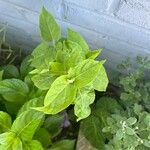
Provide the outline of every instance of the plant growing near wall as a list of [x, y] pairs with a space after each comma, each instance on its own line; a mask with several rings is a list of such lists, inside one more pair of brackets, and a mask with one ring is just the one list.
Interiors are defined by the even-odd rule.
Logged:
[[64, 126], [64, 117], [62, 111], [71, 105], [74, 105], [74, 111], [78, 121], [89, 116], [91, 112], [89, 105], [93, 103], [95, 98], [95, 94], [94, 90], [105, 91], [108, 84], [108, 79], [103, 65], [105, 60], [98, 61], [94, 59], [100, 54], [101, 50], [95, 50], [91, 51], [88, 45], [80, 34], [68, 28], [67, 37], [65, 38], [61, 38], [61, 31], [59, 26], [51, 14], [49, 14], [45, 8], [43, 8], [39, 20], [41, 34], [43, 41], [33, 50], [32, 54], [24, 59], [19, 67], [12, 65], [4, 65], [0, 67], [0, 149], [5, 150], [41, 150], [45, 149], [54, 150], [54, 149], [69, 150], [74, 149], [75, 140], [66, 139], [55, 143], [53, 141], [61, 131], [61, 127]]
[[61, 38], [61, 30], [59, 26], [51, 15], [43, 7], [40, 17], [40, 27], [41, 35], [44, 41], [36, 48], [33, 51], [31, 55], [32, 56], [31, 61], [31, 66], [35, 68], [34, 70], [29, 73], [32, 74], [31, 79], [38, 88], [42, 90], [48, 90], [44, 99], [44, 106], [39, 108], [34, 108], [47, 114], [54, 114], [58, 113], [68, 107], [69, 105], [74, 104], [75, 115], [78, 117], [77, 121], [87, 117], [90, 113], [90, 109], [89, 105], [93, 103], [95, 98], [94, 89], [100, 91], [105, 91], [108, 83], [107, 75], [103, 66], [105, 60], [98, 61], [94, 59], [100, 54], [100, 50], [96, 50], [90, 51], [89, 47], [85, 41], [80, 34], [68, 28], [67, 38]]

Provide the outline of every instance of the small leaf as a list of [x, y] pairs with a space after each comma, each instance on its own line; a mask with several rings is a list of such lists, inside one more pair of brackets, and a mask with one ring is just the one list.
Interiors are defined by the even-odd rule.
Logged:
[[128, 127], [126, 127], [126, 130], [125, 130], [128, 135], [134, 135], [135, 133], [135, 132], [132, 128]]
[[89, 106], [91, 104], [94, 102], [95, 96], [94, 89], [93, 89], [89, 86], [86, 87], [81, 89], [78, 89], [77, 96], [74, 103], [75, 104], [74, 108], [75, 114], [78, 118], [77, 121], [78, 121], [85, 118], [89, 116], [91, 112], [91, 110]]
[[137, 119], [133, 117], [131, 117], [126, 120], [128, 121], [126, 121], [128, 125], [134, 125], [137, 121]]
[[29, 92], [29, 88], [28, 88], [27, 84], [26, 84], [22, 81], [18, 79], [7, 79], [0, 81], [0, 94], [2, 94], [4, 98], [8, 101], [13, 102], [23, 102], [27, 96]]
[[47, 114], [55, 114], [61, 111], [69, 106], [74, 100], [76, 93], [76, 88], [72, 82], [72, 81], [68, 80], [66, 75], [62, 76], [61, 76], [56, 79], [51, 86], [51, 87], [48, 92], [44, 100], [44, 107], [35, 108], [35, 109], [43, 112]]
[[145, 138], [143, 141], [144, 146], [149, 147], [150, 149], [150, 141], [146, 140]]
[[16, 136], [15, 133], [11, 132], [6, 132], [2, 134], [0, 134], [0, 144], [5, 145], [11, 145], [12, 144], [15, 137]]
[[108, 87], [108, 81], [109, 83], [108, 78], [104, 67], [102, 66], [98, 73], [97, 77], [96, 78], [93, 83], [93, 86], [95, 90], [100, 91], [106, 91], [107, 85]]
[[59, 26], [56, 22], [53, 16], [43, 7], [43, 8], [40, 15], [39, 22], [41, 34], [42, 38], [46, 41], [58, 41], [60, 37], [61, 31]]
[[5, 112], [1, 111], [0, 112], [0, 133], [3, 132], [9, 131], [10, 130], [12, 121], [10, 116], [8, 116], [10, 115]]
[[11, 126], [11, 131], [16, 133], [18, 137], [22, 140], [27, 140], [27, 141], [31, 140], [37, 128], [41, 122], [41, 121], [43, 117], [43, 113], [32, 110], [28, 110], [30, 111], [26, 111], [24, 112], [16, 118], [16, 119], [13, 123], [12, 128]]
[[95, 50], [89, 51], [86, 55], [87, 60], [88, 58], [91, 59], [95, 59], [101, 52], [101, 50], [97, 49], [99, 50]]
[[88, 60], [85, 60], [78, 64], [75, 68], [71, 69], [70, 69], [69, 73], [69, 77], [75, 80], [74, 83], [78, 88], [81, 88], [85, 86], [89, 83], [93, 81], [96, 77], [99, 71], [102, 66], [102, 64], [105, 62], [101, 61], [102, 62], [95, 61], [91, 59], [86, 59]]
[[63, 140], [61, 141], [60, 141], [54, 144], [49, 150], [74, 150], [75, 142], [75, 140]]
[[51, 60], [52, 62], [55, 56], [55, 52], [54, 48], [49, 46], [48, 43], [44, 42], [42, 43], [35, 48], [32, 53], [31, 56], [33, 56], [32, 60], [31, 58], [31, 66], [39, 69], [48, 69], [49, 67], [49, 63]]
[[76, 43], [77, 43], [82, 47], [83, 51], [88, 51], [89, 50], [89, 46], [88, 45], [84, 39], [79, 33], [74, 31], [70, 29], [68, 29], [68, 39]]
[[117, 139], [117, 141], [122, 139], [124, 135], [123, 131], [122, 130], [121, 128], [120, 130], [118, 130], [114, 138], [116, 141]]

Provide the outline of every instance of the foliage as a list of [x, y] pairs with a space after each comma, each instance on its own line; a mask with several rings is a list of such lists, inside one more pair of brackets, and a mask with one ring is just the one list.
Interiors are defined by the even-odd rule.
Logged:
[[[91, 143], [94, 146], [98, 149], [115, 150], [148, 150], [150, 147], [150, 101], [149, 103], [150, 97], [150, 87], [149, 77], [145, 77], [145, 74], [148, 74], [150, 67], [150, 60], [147, 58], [137, 57], [138, 68], [135, 70], [133, 70], [129, 60], [125, 61], [123, 64], [119, 65], [119, 69], [126, 69], [126, 75], [122, 75], [119, 82], [122, 87], [122, 90], [120, 95], [120, 99], [113, 99], [106, 97], [101, 98], [95, 105], [93, 109], [92, 115], [86, 119], [82, 121], [81, 129], [85, 136]], [[95, 120], [92, 123], [93, 118]], [[95, 135], [91, 137], [91, 134]], [[96, 131], [96, 134], [93, 132]], [[94, 127], [93, 129], [90, 127]], [[91, 125], [96, 124], [98, 125]]]
[[50, 150], [57, 150], [62, 149], [67, 150], [73, 150], [75, 145], [74, 135], [71, 135], [73, 131], [69, 131], [69, 136], [63, 133], [64, 128], [70, 128], [71, 124], [75, 120], [69, 120], [68, 117], [67, 111], [71, 109], [72, 111], [72, 106], [69, 108], [67, 107], [74, 104], [74, 113], [76, 116], [78, 121], [89, 116], [91, 112], [90, 106], [95, 100], [95, 90], [102, 91], [106, 90], [108, 83], [108, 79], [103, 65], [106, 61], [104, 60], [99, 61], [95, 58], [100, 54], [100, 50], [95, 50], [91, 51], [88, 45], [82, 36], [78, 33], [68, 28], [67, 38], [61, 38], [61, 30], [54, 18], [45, 8], [43, 8], [39, 18], [39, 24], [41, 35], [43, 41], [33, 50], [32, 54], [26, 57], [21, 63], [13, 64], [13, 61], [2, 63], [0, 67], [0, 149], [5, 150], [41, 150], [45, 149]]

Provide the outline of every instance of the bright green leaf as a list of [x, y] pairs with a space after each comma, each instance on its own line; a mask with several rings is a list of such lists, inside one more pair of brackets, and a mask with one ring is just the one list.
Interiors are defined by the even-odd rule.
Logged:
[[135, 133], [135, 132], [132, 128], [128, 127], [126, 127], [126, 130], [125, 130], [128, 135], [134, 135]]
[[0, 81], [1, 81], [3, 77], [3, 71], [4, 73], [3, 69], [1, 72], [0, 70]]
[[32, 78], [31, 78], [34, 83], [35, 86], [42, 90], [48, 90], [53, 82], [56, 78], [56, 76], [52, 75], [48, 70], [47, 72], [41, 73], [39, 73], [35, 75], [34, 74]]
[[89, 116], [91, 112], [91, 110], [89, 106], [91, 104], [94, 102], [95, 96], [94, 89], [93, 89], [89, 86], [84, 87], [86, 88], [78, 89], [77, 96], [74, 103], [75, 104], [74, 108], [75, 114], [78, 118], [77, 121], [78, 121], [85, 118]]
[[15, 138], [12, 145], [12, 150], [23, 150], [22, 141], [17, 137], [15, 137]]
[[88, 60], [85, 60], [80, 63], [74, 68], [69, 71], [69, 77], [75, 80], [74, 83], [78, 88], [81, 88], [85, 86], [89, 83], [93, 81], [96, 77], [99, 71], [102, 66], [102, 64], [105, 62], [101, 61], [102, 62], [95, 61], [91, 59], [86, 59]]
[[1, 111], [0, 112], [0, 133], [3, 132], [9, 131], [10, 130], [12, 121], [10, 115], [5, 112]]
[[96, 50], [89, 51], [86, 55], [87, 60], [88, 58], [91, 59], [95, 59], [101, 52], [102, 51], [98, 49]]
[[31, 56], [33, 56], [32, 60], [31, 58], [31, 66], [39, 69], [48, 69], [49, 67], [49, 62], [52, 61], [53, 61], [54, 57], [55, 53], [54, 55], [55, 51], [54, 48], [50, 47], [48, 43], [44, 42], [42, 43], [35, 48], [32, 53]]
[[73, 41], [73, 42], [77, 43], [82, 47], [83, 51], [88, 51], [89, 50], [89, 46], [88, 45], [84, 39], [79, 33], [74, 31], [70, 29], [68, 29], [68, 36], [67, 36], [69, 40]]
[[137, 119], [134, 117], [129, 117], [131, 118], [128, 118], [126, 122], [128, 123], [126, 124], [133, 125], [137, 122]]
[[74, 100], [76, 93], [76, 87], [74, 85], [72, 80], [67, 79], [67, 76], [65, 75], [63, 76], [61, 76], [56, 79], [51, 86], [51, 87], [48, 92], [44, 100], [44, 107], [34, 108], [36, 109], [43, 112], [47, 114], [55, 114], [61, 111], [69, 106]]
[[19, 115], [13, 123], [13, 124], [11, 128], [12, 132], [15, 132], [17, 135], [21, 140], [29, 140], [27, 141], [31, 140], [37, 128], [41, 122], [42, 118], [43, 118], [43, 114], [40, 112], [38, 112], [34, 110], [28, 110], [30, 111], [26, 111]]
[[104, 67], [102, 66], [98, 73], [96, 78], [93, 83], [93, 86], [95, 90], [100, 91], [106, 91], [107, 85], [108, 87], [108, 81], [109, 83], [108, 78]]
[[46, 41], [58, 41], [60, 37], [61, 33], [60, 27], [59, 26], [52, 15], [43, 7], [42, 11], [40, 15], [39, 22], [41, 34], [42, 38]]

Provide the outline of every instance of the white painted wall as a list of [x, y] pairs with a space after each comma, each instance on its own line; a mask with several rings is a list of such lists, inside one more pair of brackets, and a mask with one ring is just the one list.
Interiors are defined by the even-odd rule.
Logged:
[[103, 48], [102, 57], [107, 59], [107, 67], [108, 71], [112, 70], [116, 71], [115, 65], [128, 56], [135, 58], [138, 54], [143, 55], [150, 56], [150, 0], [0, 0], [0, 24], [8, 24], [7, 31], [7, 38], [10, 42], [27, 51], [30, 50], [40, 41], [38, 25], [38, 18], [39, 12], [42, 6], [45, 6], [57, 19], [61, 25], [63, 34], [64, 36], [67, 27], [71, 27], [77, 31], [81, 32], [91, 46], [91, 48]]

